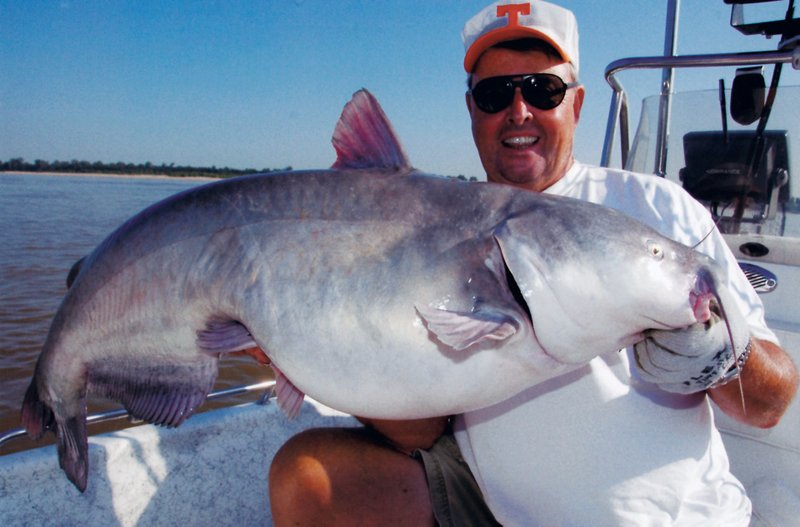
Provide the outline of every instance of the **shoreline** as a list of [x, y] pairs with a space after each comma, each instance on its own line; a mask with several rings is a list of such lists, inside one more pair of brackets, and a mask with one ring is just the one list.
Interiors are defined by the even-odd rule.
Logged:
[[28, 171], [0, 171], [0, 178], [4, 175], [21, 175], [63, 176], [95, 177], [118, 178], [127, 178], [150, 179], [185, 181], [214, 181], [221, 180], [224, 178], [219, 178], [200, 176], [189, 176], [183, 177], [177, 176], [146, 174], [129, 174], [97, 173], [58, 172], [46, 171], [40, 172]]

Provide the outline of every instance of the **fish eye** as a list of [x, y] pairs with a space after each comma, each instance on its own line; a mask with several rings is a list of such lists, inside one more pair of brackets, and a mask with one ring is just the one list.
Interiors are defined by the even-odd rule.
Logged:
[[664, 255], [664, 251], [661, 245], [657, 242], [652, 240], [647, 240], [647, 249], [650, 255], [654, 257], [655, 259], [659, 260], [663, 259]]

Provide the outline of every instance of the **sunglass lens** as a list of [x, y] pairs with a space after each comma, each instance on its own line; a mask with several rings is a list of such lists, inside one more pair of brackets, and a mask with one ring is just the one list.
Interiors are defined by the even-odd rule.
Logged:
[[544, 74], [539, 75], [533, 75], [524, 79], [522, 86], [522, 93], [525, 100], [535, 107], [544, 110], [552, 109], [558, 106], [563, 100], [567, 86], [560, 78], [554, 75]]
[[496, 113], [504, 109], [510, 105], [513, 100], [515, 87], [509, 78], [495, 77], [486, 79], [476, 84], [472, 91], [473, 98], [478, 108], [487, 113]]

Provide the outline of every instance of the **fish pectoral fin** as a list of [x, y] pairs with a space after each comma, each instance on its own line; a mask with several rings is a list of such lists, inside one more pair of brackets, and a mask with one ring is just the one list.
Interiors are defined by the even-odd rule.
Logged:
[[416, 306], [417, 311], [431, 333], [442, 343], [456, 350], [460, 351], [487, 340], [503, 340], [509, 338], [517, 332], [518, 326], [515, 320], [502, 312], [490, 310], [480, 310], [472, 312], [457, 312], [422, 306]]
[[270, 365], [270, 360], [266, 353], [255, 341], [247, 327], [235, 320], [211, 320], [206, 325], [206, 329], [197, 332], [197, 345], [204, 351], [212, 355], [217, 355], [225, 353], [236, 355], [248, 355], [262, 365]]
[[305, 394], [292, 383], [281, 370], [272, 363], [271, 366], [275, 374], [276, 381], [275, 388], [275, 394], [278, 406], [289, 419], [293, 419], [299, 414], [304, 398]]

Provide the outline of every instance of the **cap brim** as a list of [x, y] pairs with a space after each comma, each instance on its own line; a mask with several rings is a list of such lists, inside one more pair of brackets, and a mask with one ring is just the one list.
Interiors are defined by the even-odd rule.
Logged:
[[571, 59], [555, 41], [547, 35], [537, 30], [531, 28], [519, 27], [505, 27], [494, 30], [487, 33], [475, 40], [466, 53], [464, 61], [464, 68], [467, 73], [472, 73], [476, 63], [481, 55], [489, 48], [501, 42], [524, 38], [536, 38], [544, 41], [551, 45], [561, 56], [568, 63]]

